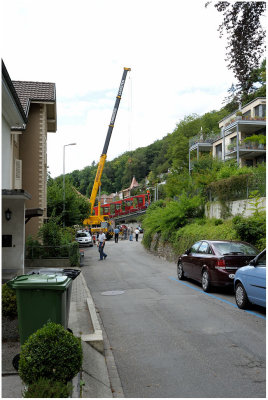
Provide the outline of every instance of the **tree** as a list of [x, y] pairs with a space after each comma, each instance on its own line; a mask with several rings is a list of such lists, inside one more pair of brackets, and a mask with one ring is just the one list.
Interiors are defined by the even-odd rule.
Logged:
[[[265, 37], [266, 35], [261, 23], [261, 17], [264, 13], [266, 9], [266, 2], [244, 1], [232, 3], [225, 1], [220, 1], [215, 4], [216, 11], [223, 13], [223, 22], [219, 27], [220, 37], [223, 37], [225, 30], [227, 35], [226, 60], [228, 63], [227, 67], [233, 71], [235, 76], [239, 83], [235, 86], [240, 99], [252, 91], [253, 86], [252, 71], [258, 68], [261, 56], [265, 49]], [[206, 6], [210, 3], [209, 1]]]
[[[84, 219], [88, 216], [89, 212], [89, 202], [82, 196], [77, 193], [67, 179], [65, 185], [65, 226], [71, 226], [77, 224], [81, 224]], [[63, 212], [63, 192], [62, 183], [55, 180], [51, 180], [48, 185], [47, 196], [47, 208], [49, 217], [53, 216], [57, 216], [59, 220], [59, 223], [62, 222]]]

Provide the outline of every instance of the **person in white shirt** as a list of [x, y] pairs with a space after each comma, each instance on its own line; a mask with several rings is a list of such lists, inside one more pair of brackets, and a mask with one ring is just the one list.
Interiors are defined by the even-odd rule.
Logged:
[[106, 237], [102, 230], [101, 230], [99, 235], [98, 238], [98, 247], [100, 255], [100, 257], [99, 261], [103, 260], [104, 257], [104, 261], [105, 260], [107, 256], [108, 255], [104, 253], [104, 247], [105, 245]]
[[135, 229], [136, 241], [138, 241], [138, 236], [140, 232], [138, 228]]

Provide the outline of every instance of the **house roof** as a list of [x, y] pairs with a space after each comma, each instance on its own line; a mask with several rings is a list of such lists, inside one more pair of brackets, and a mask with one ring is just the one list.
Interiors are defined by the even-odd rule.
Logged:
[[33, 102], [48, 103], [48, 131], [56, 132], [56, 88], [54, 83], [44, 82], [22, 81], [12, 81], [19, 98], [20, 102], [27, 117], [29, 116], [30, 103]]
[[[11, 94], [22, 118], [25, 123], [27, 122], [27, 118], [17, 93], [13, 84], [10, 77], [3, 60], [2, 61], [2, 81], [4, 79]], [[2, 93], [3, 95], [3, 90]]]

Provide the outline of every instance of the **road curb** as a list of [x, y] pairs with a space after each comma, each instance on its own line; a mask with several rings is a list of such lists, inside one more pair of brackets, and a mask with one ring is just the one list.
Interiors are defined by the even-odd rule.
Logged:
[[81, 336], [81, 340], [88, 343], [89, 344], [98, 351], [102, 354], [104, 355], [104, 344], [103, 335], [97, 315], [94, 302], [91, 295], [86, 283], [85, 279], [82, 273], [81, 272], [81, 277], [86, 293], [87, 296], [86, 301], [90, 316], [93, 328], [94, 333], [90, 334], [82, 334]]

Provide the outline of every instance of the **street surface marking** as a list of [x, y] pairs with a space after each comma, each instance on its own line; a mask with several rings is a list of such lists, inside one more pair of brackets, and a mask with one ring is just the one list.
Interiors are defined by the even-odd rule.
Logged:
[[[237, 305], [226, 300], [209, 293], [204, 292], [203, 290], [192, 286], [192, 285], [185, 283], [174, 277], [169, 277], [169, 279], [170, 279], [186, 286], [203, 294], [221, 301], [239, 310], [240, 310]], [[240, 311], [245, 311], [245, 312], [258, 317], [259, 318], [266, 320], [266, 317], [263, 316], [254, 312], [247, 310], [242, 310]]]

